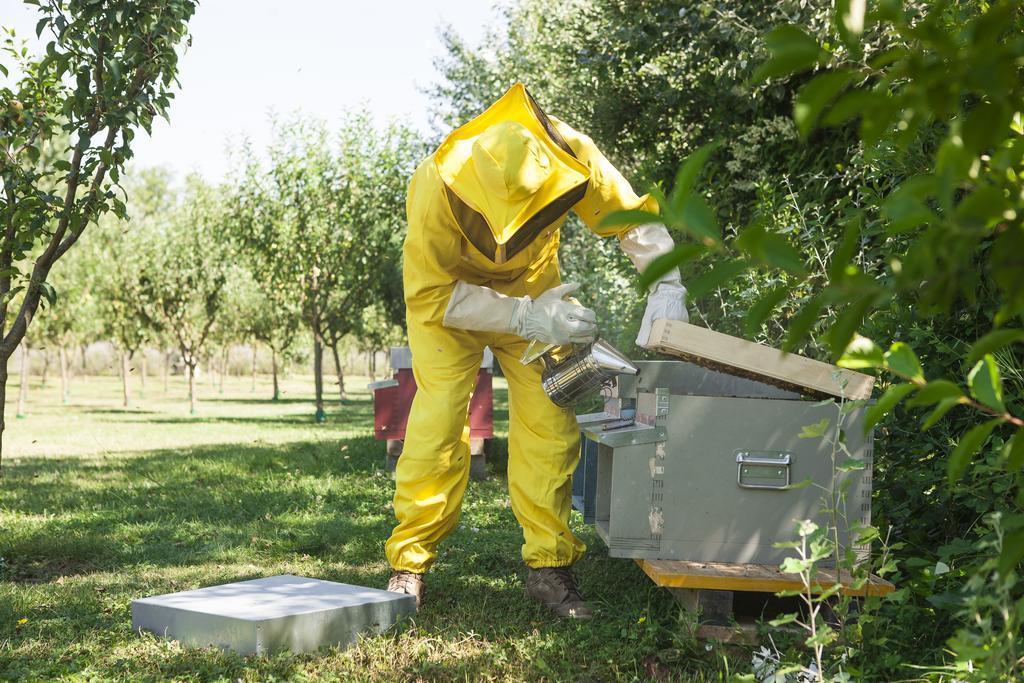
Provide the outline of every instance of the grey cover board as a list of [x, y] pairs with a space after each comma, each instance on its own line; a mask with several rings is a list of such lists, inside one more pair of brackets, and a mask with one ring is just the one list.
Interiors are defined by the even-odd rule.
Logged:
[[[838, 418], [838, 406], [806, 401], [673, 395], [640, 393], [637, 406], [637, 428], [600, 434], [590, 429], [587, 435], [598, 442], [595, 525], [613, 557], [776, 564], [793, 551], [774, 547], [774, 543], [795, 540], [795, 522], [805, 519], [827, 522], [822, 506], [823, 487], [830, 486], [833, 472], [832, 447], [824, 438], [798, 438], [802, 428], [828, 418], [830, 435]], [[846, 491], [839, 533], [841, 546], [852, 547], [850, 526], [870, 522], [872, 438], [863, 436], [863, 406], [848, 413], [843, 426], [851, 458], [862, 462], [864, 469], [841, 474]], [[645, 423], [665, 429], [661, 442], [622, 438]], [[797, 484], [810, 478], [817, 486], [786, 487], [786, 481]], [[840, 451], [837, 462], [844, 463], [848, 457]], [[856, 548], [864, 556], [866, 548]]]
[[415, 600], [412, 596], [370, 588], [291, 575], [280, 575], [271, 577], [227, 584], [134, 600], [131, 606], [133, 631], [144, 630], [180, 641], [184, 646], [203, 647], [211, 646], [232, 650], [244, 655], [286, 649], [296, 652], [315, 650], [324, 645], [350, 645], [363, 633], [374, 634], [384, 631], [402, 617], [415, 614]]

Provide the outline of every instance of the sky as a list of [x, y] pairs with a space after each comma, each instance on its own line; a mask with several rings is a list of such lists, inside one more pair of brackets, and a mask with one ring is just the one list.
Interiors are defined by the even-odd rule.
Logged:
[[[203, 0], [190, 24], [193, 41], [180, 62], [180, 88], [170, 108], [170, 122], [156, 122], [151, 139], [142, 132], [135, 142], [136, 165], [166, 165], [180, 177], [194, 170], [215, 182], [227, 171], [227, 143], [247, 136], [259, 150], [270, 139], [269, 113], [287, 114], [298, 111], [334, 122], [346, 108], [366, 106], [381, 123], [392, 117], [404, 117], [417, 128], [428, 134], [428, 101], [421, 89], [440, 79], [432, 62], [442, 51], [438, 28], [448, 24], [474, 44], [495, 15], [491, 0]], [[14, 27], [20, 36], [34, 38], [35, 9], [15, 0], [0, 0], [0, 25]]]

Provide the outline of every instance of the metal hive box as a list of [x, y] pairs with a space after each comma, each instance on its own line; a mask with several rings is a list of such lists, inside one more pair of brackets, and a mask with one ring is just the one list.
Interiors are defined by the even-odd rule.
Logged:
[[180, 641], [184, 646], [203, 647], [211, 646], [233, 650], [243, 655], [258, 654], [284, 649], [299, 652], [314, 650], [324, 645], [348, 645], [355, 642], [361, 633], [379, 634], [401, 618], [415, 614], [415, 600], [412, 596], [357, 586], [290, 575], [282, 575], [139, 599], [132, 602], [132, 628], [136, 631], [142, 629]]
[[683, 361], [636, 361], [641, 373], [637, 376], [621, 375], [604, 402], [604, 412], [579, 415], [577, 421], [581, 430], [581, 456], [573, 478], [573, 507], [582, 514], [586, 524], [594, 524], [597, 482], [598, 443], [588, 435], [614, 431], [623, 426], [623, 421], [631, 421], [635, 418], [637, 396], [640, 391], [654, 392], [656, 388], [666, 388], [673, 394], [705, 395], [762, 398], [800, 399], [800, 394], [785, 390], [754, 380], [735, 376]]
[[[593, 514], [595, 526], [613, 557], [761, 564], [776, 564], [793, 551], [774, 547], [775, 543], [794, 540], [796, 522], [808, 518], [827, 525], [823, 496], [834, 481], [844, 493], [837, 525], [841, 547], [852, 548], [851, 529], [870, 520], [872, 436], [863, 434], [864, 408], [847, 405], [842, 425], [846, 445], [833, 455], [833, 445], [823, 437], [799, 438], [804, 427], [827, 421], [826, 435], [833, 435], [840, 410], [833, 401], [816, 401], [809, 398], [870, 399], [874, 378], [685, 323], [661, 320], [653, 324], [651, 336], [656, 349], [684, 360], [642, 363], [639, 378], [620, 378], [617, 393], [606, 403], [607, 418], [580, 420], [588, 457], [584, 461], [585, 479], [577, 507]], [[608, 429], [608, 418], [627, 407], [636, 407], [636, 424]], [[835, 473], [834, 468], [852, 459], [863, 469]], [[854, 548], [863, 559], [869, 549]]]
[[[833, 480], [832, 446], [823, 438], [799, 438], [803, 427], [827, 419], [832, 429], [839, 413], [835, 405], [808, 401], [659, 394], [640, 393], [635, 426], [611, 432], [588, 434], [598, 444], [595, 525], [613, 557], [769, 564], [776, 564], [793, 551], [774, 547], [774, 543], [794, 540], [796, 522], [805, 518], [827, 524], [823, 495]], [[862, 436], [863, 407], [848, 413], [843, 424], [850, 456], [840, 451], [836, 456], [836, 466], [853, 457], [865, 468], [838, 474], [844, 492], [839, 525], [840, 545], [852, 548], [850, 528], [858, 523], [870, 523], [872, 441]], [[792, 487], [809, 479], [814, 485]]]

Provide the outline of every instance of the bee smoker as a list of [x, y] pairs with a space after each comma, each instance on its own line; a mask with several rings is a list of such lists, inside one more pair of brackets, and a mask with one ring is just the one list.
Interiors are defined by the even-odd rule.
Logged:
[[639, 375], [640, 369], [608, 342], [600, 338], [590, 344], [576, 344], [561, 346], [548, 345], [541, 350], [533, 351], [533, 343], [521, 360], [525, 364], [540, 359], [544, 367], [542, 374], [542, 386], [553, 403], [564, 408], [572, 407], [580, 400], [612, 384], [619, 374]]

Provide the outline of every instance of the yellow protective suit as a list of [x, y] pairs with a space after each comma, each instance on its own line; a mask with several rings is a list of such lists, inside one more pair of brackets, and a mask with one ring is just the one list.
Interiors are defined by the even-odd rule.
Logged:
[[658, 208], [650, 197], [640, 197], [588, 138], [543, 112], [521, 84], [517, 84], [483, 113], [453, 132], [414, 172], [407, 197], [408, 233], [404, 245], [404, 287], [413, 369], [418, 388], [411, 410], [403, 452], [397, 466], [394, 507], [398, 523], [386, 545], [387, 558], [395, 570], [422, 573], [434, 562], [437, 544], [457, 525], [470, 468], [468, 406], [484, 348], [490, 345], [508, 381], [510, 410], [508, 479], [512, 508], [525, 533], [521, 556], [530, 568], [565, 566], [574, 563], [586, 549], [568, 528], [571, 499], [571, 478], [579, 456], [579, 434], [574, 412], [554, 406], [542, 389], [540, 364], [524, 366], [518, 361], [528, 342], [511, 334], [469, 331], [445, 327], [442, 322], [456, 281], [485, 286], [508, 296], [537, 296], [560, 283], [558, 261], [559, 229], [571, 208], [596, 235], [621, 237], [634, 226], [600, 227], [603, 217], [620, 209]]

